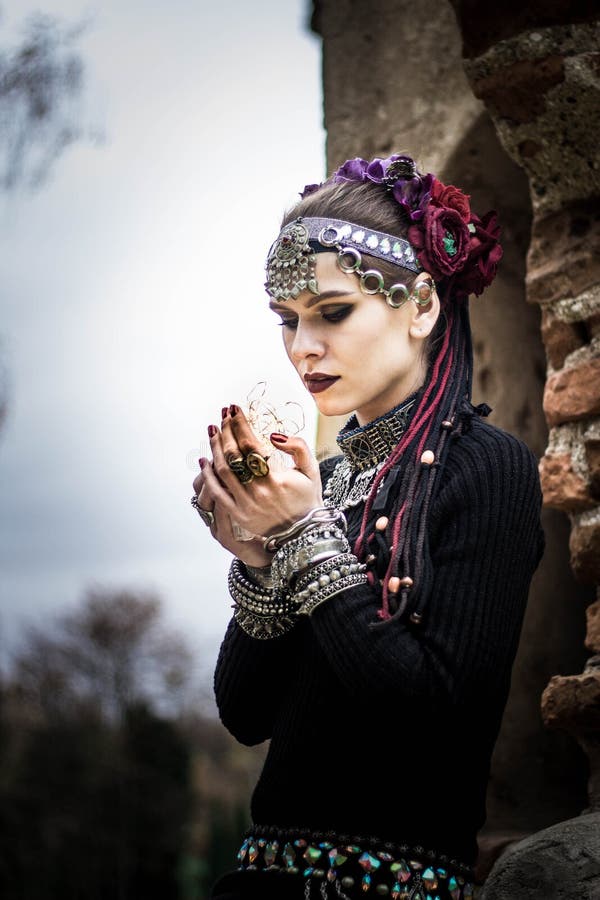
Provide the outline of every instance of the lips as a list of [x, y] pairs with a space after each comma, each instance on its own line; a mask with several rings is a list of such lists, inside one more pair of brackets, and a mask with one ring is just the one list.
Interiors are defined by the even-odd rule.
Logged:
[[327, 389], [338, 380], [340, 376], [331, 376], [321, 373], [312, 373], [304, 376], [305, 383], [309, 391], [314, 394], [319, 393]]

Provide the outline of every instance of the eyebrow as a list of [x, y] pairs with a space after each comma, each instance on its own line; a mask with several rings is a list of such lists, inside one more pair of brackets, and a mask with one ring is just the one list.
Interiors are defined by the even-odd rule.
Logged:
[[[329, 290], [310, 298], [304, 307], [308, 309], [320, 302], [327, 299], [351, 296], [353, 292], [349, 291], [333, 290]], [[270, 302], [269, 307], [274, 311], [289, 309], [286, 305]]]

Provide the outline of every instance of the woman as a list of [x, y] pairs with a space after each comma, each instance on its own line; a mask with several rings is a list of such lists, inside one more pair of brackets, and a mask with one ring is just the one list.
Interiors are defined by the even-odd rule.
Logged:
[[[303, 440], [273, 433], [272, 445], [293, 457], [293, 468], [272, 472], [239, 407], [223, 408], [221, 427], [209, 426], [213, 462], [202, 459], [192, 501], [218, 541], [234, 554], [229, 583], [236, 609], [222, 645], [214, 680], [221, 720], [238, 740], [250, 746], [271, 738], [268, 756], [252, 799], [252, 825], [238, 853], [238, 869], [222, 877], [212, 892], [217, 898], [356, 898], [366, 893], [406, 900], [456, 900], [473, 896], [472, 870], [477, 854], [476, 833], [485, 820], [485, 795], [490, 759], [507, 697], [530, 581], [544, 548], [539, 516], [541, 502], [536, 460], [522, 442], [483, 421], [490, 408], [471, 406], [472, 356], [467, 299], [492, 281], [501, 252], [494, 212], [479, 219], [463, 192], [418, 172], [411, 158], [397, 154], [385, 159], [347, 161], [324, 185], [307, 187], [268, 254], [266, 286], [272, 309], [280, 319], [287, 355], [324, 416], [354, 413], [337, 438], [343, 455], [318, 466]], [[236, 541], [231, 519], [256, 536], [251, 541]]]

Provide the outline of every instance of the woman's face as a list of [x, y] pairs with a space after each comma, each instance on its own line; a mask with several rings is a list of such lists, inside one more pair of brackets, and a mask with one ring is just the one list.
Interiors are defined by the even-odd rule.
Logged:
[[427, 371], [422, 347], [437, 318], [437, 299], [423, 310], [410, 300], [398, 309], [390, 308], [382, 294], [367, 295], [360, 291], [358, 276], [343, 273], [338, 267], [336, 253], [321, 253], [317, 255], [316, 274], [320, 293], [316, 295], [306, 289], [295, 299], [271, 303], [271, 307], [280, 316], [287, 355], [307, 388], [312, 394], [320, 412], [327, 416], [348, 414], [355, 411], [360, 424], [365, 424], [399, 404], [423, 383]]

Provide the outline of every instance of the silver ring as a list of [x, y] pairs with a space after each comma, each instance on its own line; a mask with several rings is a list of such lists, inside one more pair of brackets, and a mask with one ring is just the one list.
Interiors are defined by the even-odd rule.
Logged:
[[[341, 270], [346, 274], [350, 274], [356, 271], [360, 268], [362, 261], [361, 254], [356, 249], [349, 247], [342, 247], [338, 253], [338, 264]], [[351, 263], [344, 262], [346, 257], [350, 257], [352, 259]]]
[[[369, 269], [361, 274], [360, 279], [360, 286], [362, 291], [366, 294], [375, 294], [383, 291], [385, 286], [384, 278], [380, 272], [374, 269]], [[375, 287], [368, 287], [368, 280], [375, 281]]]
[[[332, 247], [338, 243], [339, 237], [338, 229], [335, 226], [329, 225], [319, 231], [318, 240], [323, 246]], [[334, 237], [327, 237], [327, 233], [332, 233]]]
[[199, 504], [199, 495], [194, 495], [191, 499], [191, 504], [197, 511], [205, 525], [210, 528], [214, 525], [215, 521], [215, 517], [212, 511], [203, 509]]
[[[386, 300], [389, 306], [393, 308], [400, 308], [400, 306], [408, 300], [409, 294], [405, 285], [401, 283], [396, 283], [391, 286], [386, 296]], [[396, 294], [400, 294], [402, 299], [398, 300], [394, 299]]]
[[[411, 296], [418, 306], [427, 306], [431, 300], [431, 296], [435, 288], [435, 284], [425, 281], [418, 281], [414, 287]], [[426, 297], [421, 296], [422, 289], [428, 289], [428, 293]]]

